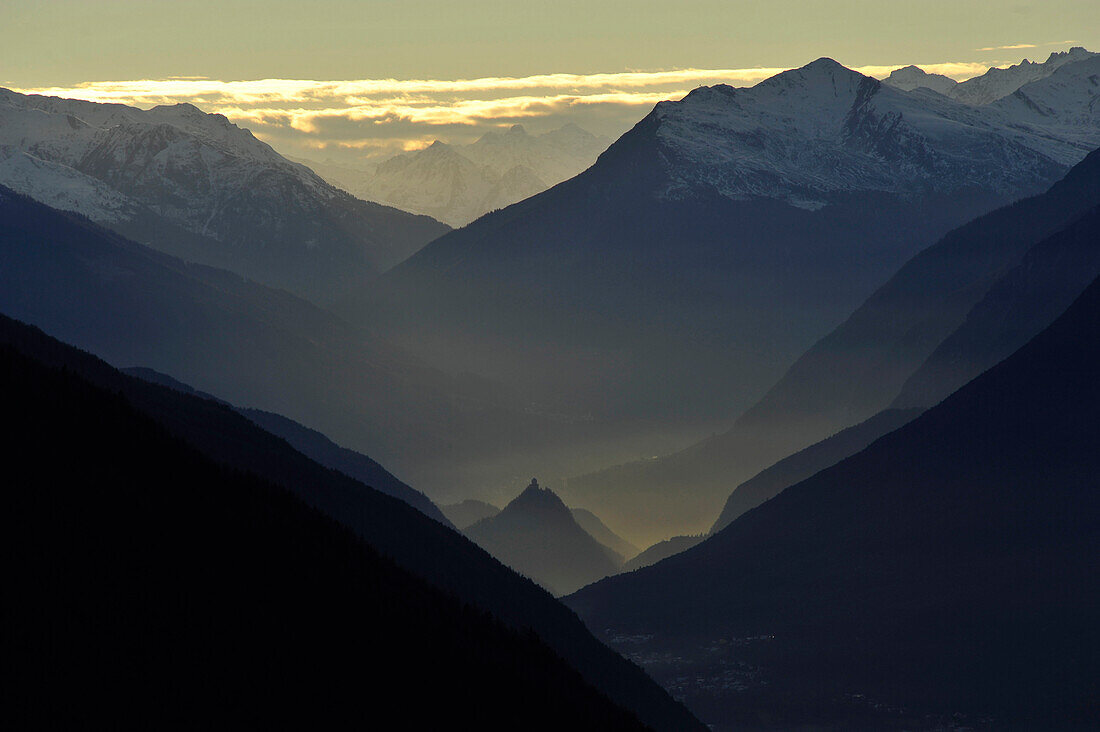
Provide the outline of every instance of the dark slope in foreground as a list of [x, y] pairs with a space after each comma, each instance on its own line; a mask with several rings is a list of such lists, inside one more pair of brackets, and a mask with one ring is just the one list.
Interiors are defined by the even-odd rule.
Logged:
[[921, 409], [916, 408], [907, 410], [889, 409], [793, 454], [776, 463], [740, 485], [732, 492], [710, 533], [718, 533], [739, 516], [778, 494], [788, 487], [804, 480], [819, 472], [860, 451], [880, 437], [910, 421], [921, 413]]
[[[177, 439], [185, 441], [205, 457], [234, 472], [253, 475], [291, 493], [340, 522], [397, 565], [478, 610], [487, 611], [510, 628], [525, 633], [531, 630], [594, 686], [655, 729], [697, 729], [699, 724], [640, 670], [591, 637], [577, 617], [534, 584], [517, 576], [468, 540], [401, 501], [382, 494], [310, 460], [225, 405], [125, 376], [101, 361], [5, 317], [0, 320], [0, 343], [37, 359], [51, 368], [64, 369], [121, 398]], [[190, 534], [189, 543], [199, 541], [201, 534]]]
[[972, 309], [958, 329], [942, 342], [928, 359], [907, 381], [893, 405], [902, 408], [931, 406], [1020, 347], [1052, 321], [1100, 274], [1100, 206], [1096, 206], [1069, 226], [1031, 248], [1017, 266], [1007, 272]]
[[623, 558], [588, 534], [578, 523], [571, 512], [552, 490], [538, 487], [537, 482], [533, 482], [497, 514], [477, 522], [464, 531], [467, 536], [510, 567], [541, 584], [556, 595], [572, 592], [587, 584], [617, 572]]
[[592, 627], [620, 633], [655, 634], [655, 641], [684, 655], [701, 639], [761, 637], [743, 644], [736, 657], [758, 666], [769, 684], [732, 697], [699, 689], [686, 700], [709, 721], [748, 720], [759, 724], [765, 711], [786, 708], [786, 724], [803, 719], [843, 723], [863, 699], [918, 710], [991, 716], [998, 727], [1060, 728], [1095, 723], [1100, 686], [1100, 520], [1100, 378], [1100, 281], [1094, 281], [1065, 314], [1019, 351], [907, 425], [882, 438], [858, 454], [781, 493], [696, 548], [653, 567], [591, 586], [568, 599]]
[[404, 501], [428, 516], [448, 526], [452, 525], [439, 508], [422, 493], [403, 483], [378, 463], [367, 456], [337, 445], [322, 434], [281, 415], [256, 409], [243, 409], [196, 390], [165, 374], [143, 367], [121, 369], [124, 373], [154, 383], [203, 398], [221, 401], [272, 434], [285, 440], [296, 450], [322, 466], [336, 470], [376, 490]]
[[697, 545], [705, 539], [705, 534], [693, 535], [674, 536], [650, 546], [625, 563], [621, 571], [625, 573], [649, 566]]
[[[860, 422], [891, 406], [906, 382], [967, 317], [1000, 278], [1019, 264], [1026, 253], [1100, 203], [1100, 150], [1090, 154], [1045, 193], [1000, 209], [959, 227], [910, 260], [843, 323], [805, 352], [757, 404], [740, 417], [729, 431], [658, 460], [633, 463], [569, 480], [568, 498], [579, 503], [591, 496], [628, 495], [639, 507], [665, 493], [691, 486], [694, 494], [712, 499], [715, 512], [734, 487], [778, 460]], [[1055, 310], [1012, 347], [998, 352], [1001, 359], [1061, 312]], [[918, 405], [927, 408], [965, 382], [966, 378]], [[986, 359], [967, 378], [997, 362]], [[1069, 292], [1065, 304], [1081, 291], [1083, 284]], [[910, 407], [916, 404], [908, 400], [895, 406]], [[584, 502], [598, 512], [601, 505]]]
[[5, 346], [0, 347], [0, 374], [10, 426], [4, 497], [5, 538], [18, 552], [5, 572], [5, 665], [21, 680], [8, 687], [9, 721], [32, 726], [142, 725], [155, 728], [270, 727], [368, 728], [383, 723], [399, 728], [566, 729], [579, 726], [644, 729], [634, 716], [613, 706], [535, 637], [518, 633], [394, 565], [345, 529], [270, 482], [213, 462], [133, 408], [124, 397], [93, 385], [69, 370], [50, 368]]

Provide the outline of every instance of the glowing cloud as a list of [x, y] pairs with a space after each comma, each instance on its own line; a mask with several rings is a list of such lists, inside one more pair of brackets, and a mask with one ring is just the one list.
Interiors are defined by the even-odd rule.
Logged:
[[[572, 120], [596, 133], [617, 136], [644, 115], [648, 108], [662, 100], [678, 99], [697, 86], [723, 83], [738, 86], [750, 86], [787, 69], [783, 68], [689, 69], [583, 74], [544, 74], [521, 77], [489, 77], [470, 79], [403, 79], [313, 80], [289, 79], [225, 80], [196, 77], [87, 82], [70, 87], [50, 87], [15, 90], [20, 92], [126, 104], [140, 107], [189, 102], [211, 112], [221, 113], [287, 153], [306, 155], [321, 152], [369, 158], [422, 147], [438, 135], [453, 142], [467, 142], [489, 130], [521, 121], [535, 128], [550, 129]], [[988, 64], [960, 63], [920, 64], [924, 70], [961, 79], [985, 72]], [[903, 64], [856, 67], [861, 73], [882, 78]]]
[[976, 49], [978, 51], [987, 51], [1010, 50], [1029, 49], [1038, 47], [1038, 44], [1021, 43], [1019, 44], [984, 47]]

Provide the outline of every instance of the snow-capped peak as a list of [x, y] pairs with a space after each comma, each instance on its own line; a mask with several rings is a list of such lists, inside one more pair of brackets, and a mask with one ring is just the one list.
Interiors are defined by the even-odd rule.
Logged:
[[[412, 227], [421, 225], [397, 212], [381, 212], [328, 184], [306, 167], [288, 160], [244, 129], [218, 114], [206, 114], [192, 104], [163, 105], [146, 110], [121, 105], [21, 94], [0, 88], [0, 182], [55, 207], [81, 212], [98, 222], [125, 228], [128, 235], [167, 251], [210, 264], [235, 267], [240, 273], [303, 292], [330, 292], [334, 282], [357, 272], [375, 273], [406, 257], [412, 244], [421, 245], [427, 232], [395, 246], [372, 231], [371, 218], [393, 216], [399, 237], [406, 217]], [[327, 251], [317, 255], [318, 241]], [[430, 224], [436, 235], [443, 228]]]
[[[705, 189], [734, 200], [757, 196], [778, 198], [806, 208], [822, 207], [835, 195], [858, 190], [902, 193], [936, 190], [946, 193], [976, 185], [1002, 193], [1041, 185], [1082, 155], [1072, 140], [1013, 130], [1010, 120], [996, 110], [981, 111], [922, 89], [907, 93], [846, 68], [825, 57], [803, 67], [779, 74], [750, 88], [735, 89], [724, 85], [696, 89], [679, 102], [663, 102], [653, 111], [657, 140], [669, 177], [668, 187], [657, 195], [679, 199]], [[1095, 138], [1099, 125], [1092, 124], [1091, 133]]]
[[992, 68], [982, 75], [960, 83], [955, 88], [952, 94], [953, 98], [971, 105], [985, 105], [1008, 96], [1027, 84], [1048, 77], [1064, 66], [1082, 61], [1097, 55], [1081, 47], [1074, 47], [1067, 51], [1052, 53], [1046, 62], [1038, 63], [1024, 59], [1021, 63], [1005, 68]]
[[893, 71], [884, 81], [886, 84], [905, 91], [911, 91], [917, 88], [927, 88], [949, 97], [958, 82], [944, 75], [927, 73], [918, 66], [910, 65]]

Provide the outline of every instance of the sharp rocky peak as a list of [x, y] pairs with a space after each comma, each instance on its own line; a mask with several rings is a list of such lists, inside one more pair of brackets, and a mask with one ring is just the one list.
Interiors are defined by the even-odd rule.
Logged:
[[801, 67], [783, 72], [759, 83], [754, 89], [779, 91], [787, 88], [844, 87], [854, 88], [870, 78], [844, 66], [831, 58], [823, 57]]
[[540, 487], [537, 480], [533, 478], [531, 482], [520, 495], [515, 498], [505, 509], [542, 510], [557, 511], [568, 513], [568, 509], [558, 496], [549, 488]]
[[1089, 51], [1085, 48], [1080, 46], [1074, 46], [1067, 50], [1059, 52], [1052, 52], [1045, 63], [1057, 62], [1064, 60], [1068, 61], [1075, 60], [1081, 60], [1097, 55], [1093, 52]]

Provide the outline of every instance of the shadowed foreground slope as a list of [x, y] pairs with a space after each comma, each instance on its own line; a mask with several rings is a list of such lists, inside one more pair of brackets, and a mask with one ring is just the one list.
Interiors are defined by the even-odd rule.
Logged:
[[340, 472], [374, 489], [403, 501], [443, 524], [451, 526], [450, 522], [436, 505], [422, 493], [405, 484], [371, 458], [358, 452], [339, 446], [320, 433], [281, 415], [256, 409], [241, 409], [211, 395], [200, 392], [165, 374], [143, 367], [121, 369], [124, 373], [146, 381], [207, 399], [220, 400], [268, 432], [287, 441], [294, 449], [323, 466]]
[[217, 465], [143, 415], [120, 395], [94, 386], [70, 370], [49, 368], [6, 345], [0, 347], [0, 373], [13, 430], [7, 443], [4, 535], [15, 550], [5, 572], [5, 665], [19, 676], [7, 710], [21, 724], [49, 727], [115, 725], [158, 728], [235, 727], [368, 728], [384, 720], [395, 728], [562, 729], [589, 726], [644, 730], [634, 716], [612, 705], [532, 634], [519, 633], [401, 569], [343, 528], [279, 487], [250, 474]]
[[653, 643], [688, 656], [700, 642], [741, 638], [737, 659], [755, 666], [769, 683], [729, 696], [698, 690], [686, 700], [705, 720], [785, 726], [804, 721], [845, 724], [872, 702], [942, 714], [959, 713], [991, 718], [996, 727], [1064, 728], [1095, 723], [1100, 689], [1100, 507], [1100, 422], [1100, 281], [1095, 281], [1062, 316], [1020, 350], [912, 422], [747, 513], [703, 544], [657, 565], [586, 588], [568, 600], [592, 627], [615, 634], [653, 634]]
[[[188, 443], [190, 449], [236, 475], [251, 475], [293, 495], [338, 521], [399, 567], [483, 614], [490, 613], [505, 626], [524, 635], [534, 634], [589, 682], [656, 730], [698, 729], [698, 723], [636, 667], [610, 651], [587, 632], [577, 617], [532, 583], [517, 576], [466, 539], [403, 502], [373, 490], [337, 472], [314, 463], [227, 406], [126, 376], [99, 360], [45, 336], [40, 331], [0, 317], [0, 346], [28, 355], [54, 369], [76, 375], [128, 404], [173, 438]], [[91, 469], [98, 451], [107, 454], [114, 463], [143, 460], [145, 454], [135, 440], [96, 441], [96, 450], [80, 455], [72, 479], [56, 488], [78, 490], [73, 500], [88, 501], [99, 488]], [[49, 450], [77, 439], [64, 431], [66, 422], [52, 419], [54, 436], [45, 444], [40, 434], [30, 445], [43, 444]], [[208, 540], [192, 513], [193, 525], [178, 541], [200, 552]], [[318, 615], [306, 626], [336, 624], [340, 603], [326, 609], [326, 601], [315, 605], [335, 615]], [[15, 402], [21, 391], [12, 385], [13, 414], [35, 416], [28, 406]], [[39, 465], [67, 454], [59, 447], [33, 463]], [[85, 512], [92, 522], [77, 528], [98, 536], [95, 514]], [[84, 440], [99, 440], [94, 423], [80, 434]], [[273, 637], [278, 642], [290, 642], [286, 623]], [[175, 479], [164, 467], [152, 477], [167, 482]], [[369, 653], [355, 662], [377, 668], [377, 662]], [[429, 663], [403, 679], [423, 678]], [[14, 444], [13, 455], [19, 455], [22, 443]], [[245, 520], [243, 537], [248, 537], [250, 524]], [[206, 483], [196, 479], [196, 490]], [[103, 522], [113, 520], [109, 510]]]

